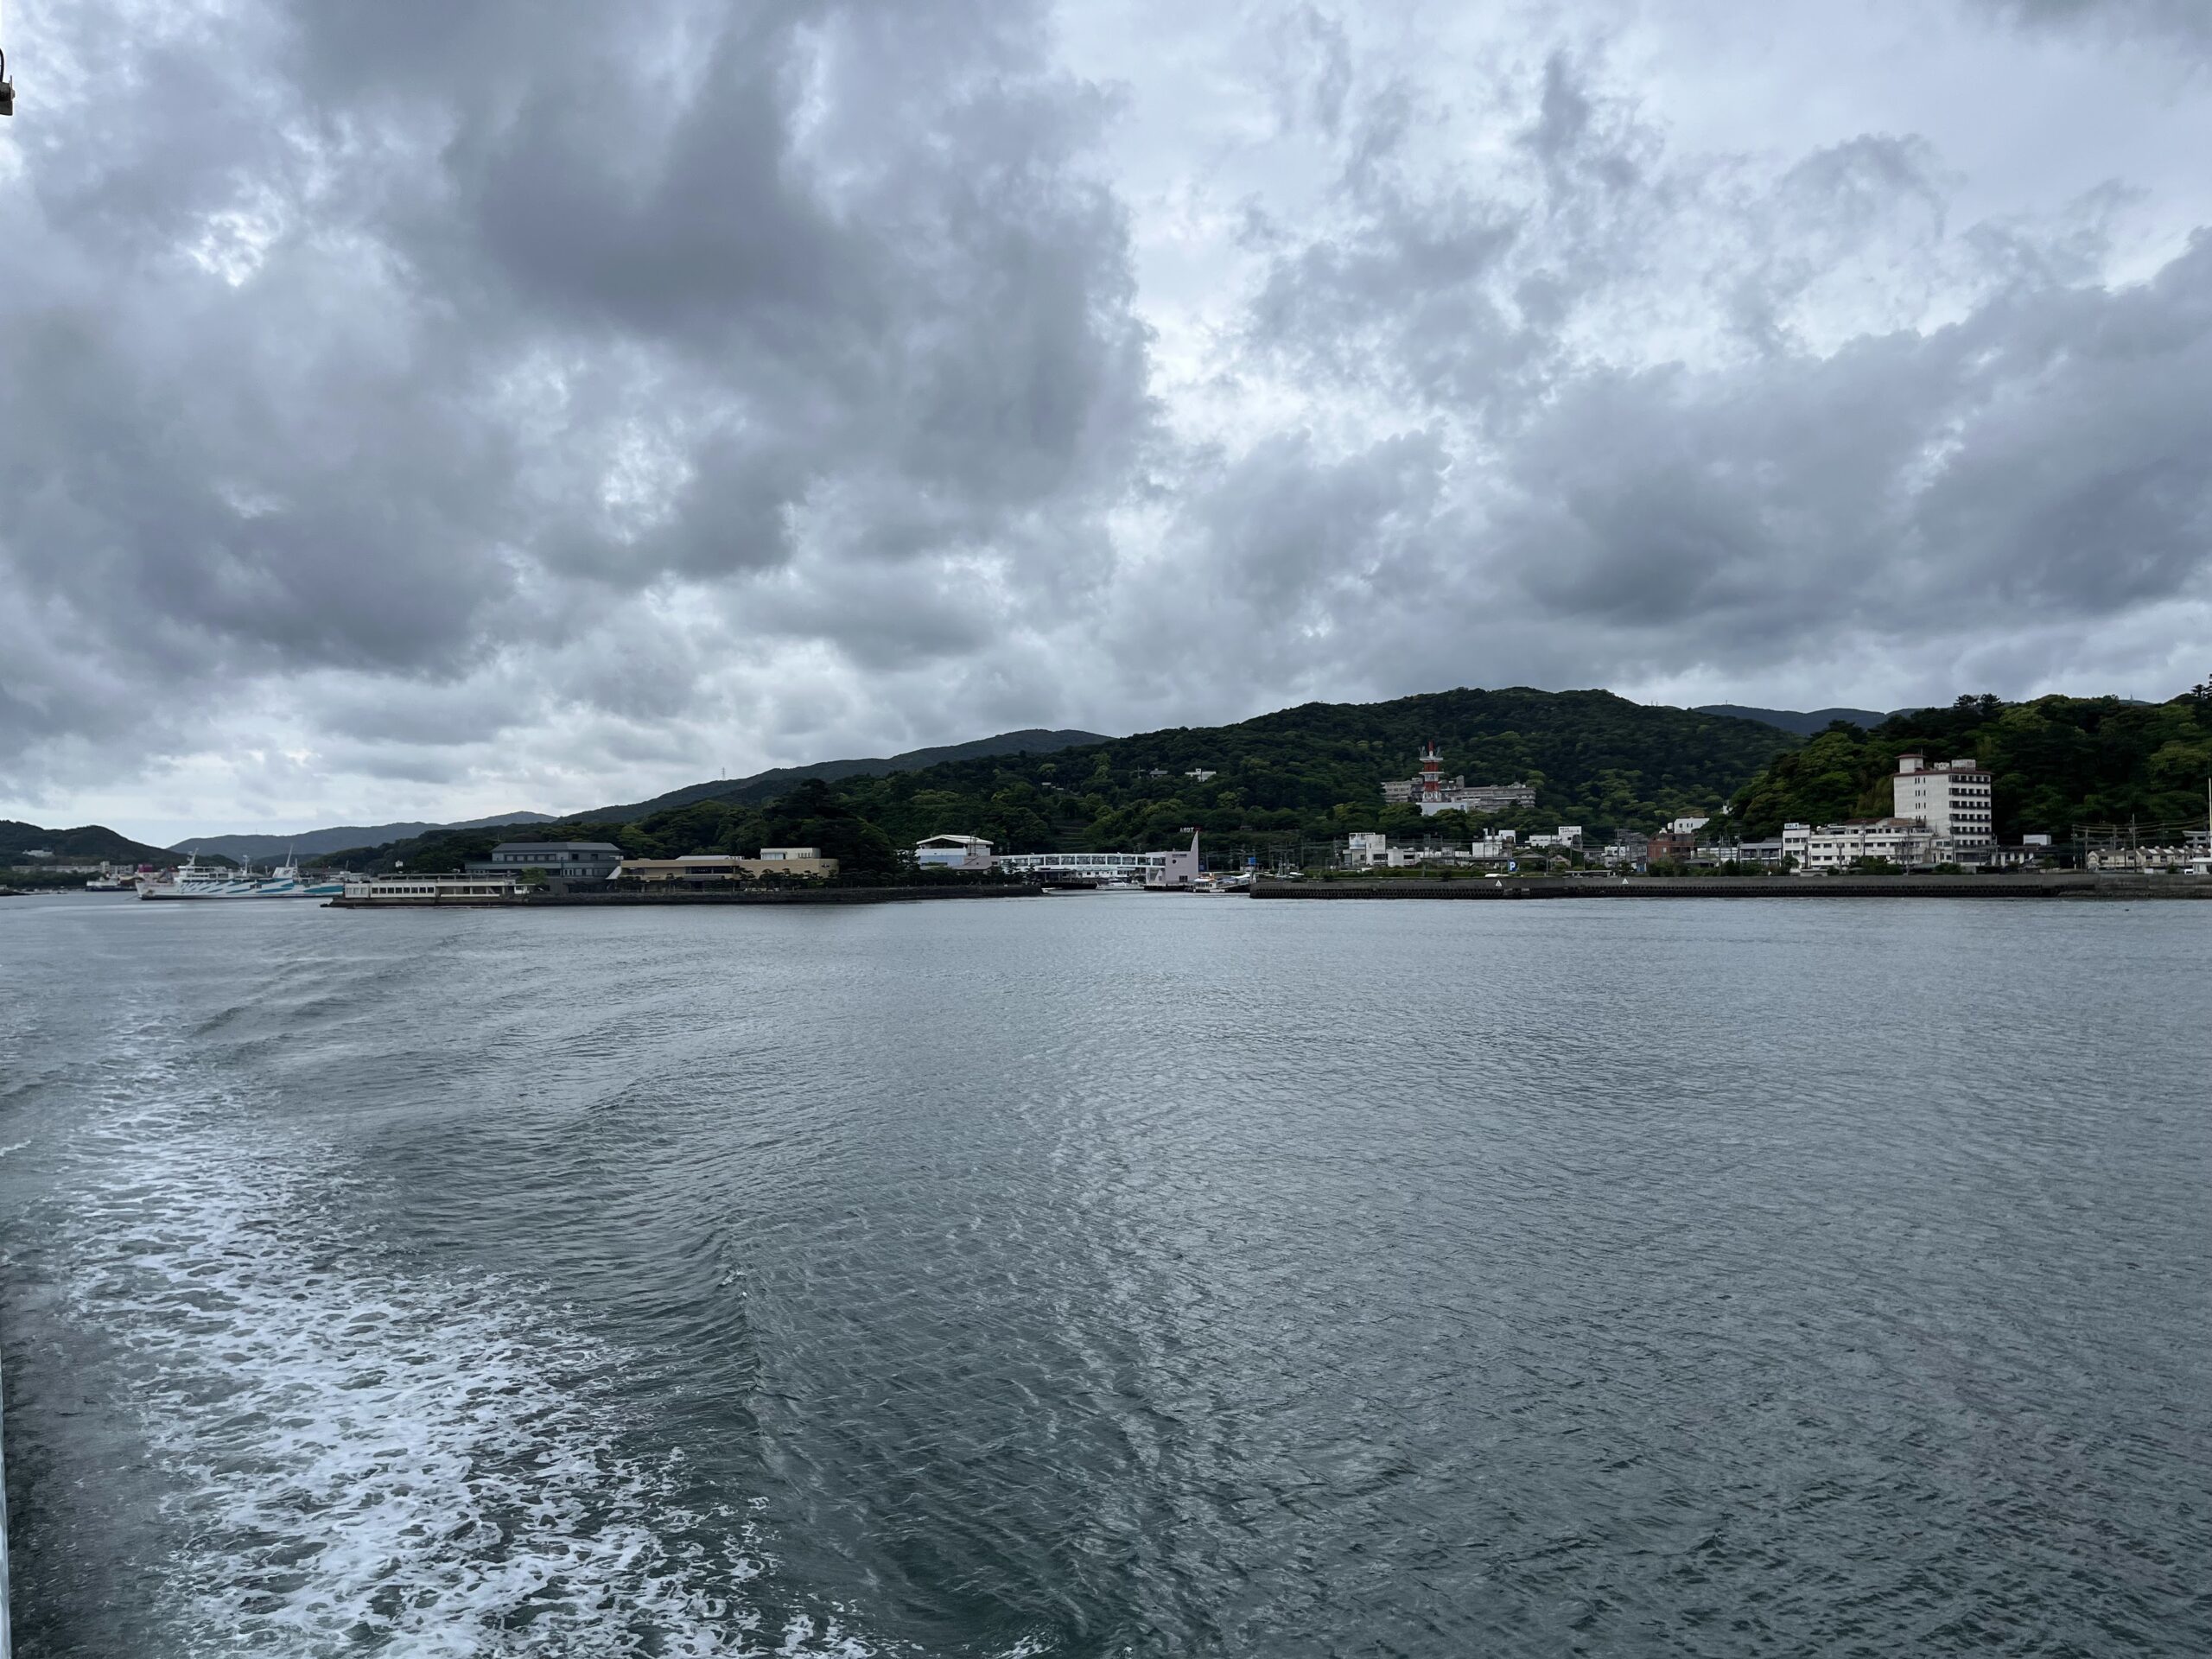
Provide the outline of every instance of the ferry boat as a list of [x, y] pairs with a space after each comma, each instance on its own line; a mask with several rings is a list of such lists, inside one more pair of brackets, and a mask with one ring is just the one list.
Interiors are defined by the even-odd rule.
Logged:
[[141, 899], [330, 899], [341, 896], [346, 889], [342, 879], [309, 881], [290, 860], [264, 875], [255, 873], [250, 865], [235, 871], [215, 866], [200, 866], [195, 855], [189, 855], [186, 863], [167, 876], [154, 878], [140, 887]]

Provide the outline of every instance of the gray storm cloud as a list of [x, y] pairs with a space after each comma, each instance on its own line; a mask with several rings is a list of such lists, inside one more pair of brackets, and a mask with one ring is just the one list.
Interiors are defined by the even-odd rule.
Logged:
[[[2185, 203], [2146, 262], [2121, 149], [2107, 190], [1967, 219], [1939, 145], [1873, 125], [1692, 152], [1637, 96], [1636, 11], [1569, 36], [1534, 10], [1452, 54], [1363, 10], [1301, 6], [1182, 22], [1237, 72], [1162, 111], [1141, 42], [1090, 61], [1064, 12], [1007, 3], [694, 6], [26, 3], [10, 10], [22, 111], [0, 142], [0, 810], [178, 766], [205, 748], [211, 709], [281, 709], [302, 770], [454, 788], [621, 794], [626, 768], [810, 759], [810, 747], [951, 740], [998, 724], [1147, 725], [1459, 683], [1785, 684], [1848, 702], [1853, 663], [1931, 694], [1971, 664], [2021, 677], [2108, 660], [2081, 640], [2109, 627], [2135, 664], [2201, 645], [2212, 534], [2212, 248]], [[2204, 37], [2181, 5], [1964, 0], [1958, 27], [2094, 54]], [[1206, 274], [1153, 287], [1167, 249]]]

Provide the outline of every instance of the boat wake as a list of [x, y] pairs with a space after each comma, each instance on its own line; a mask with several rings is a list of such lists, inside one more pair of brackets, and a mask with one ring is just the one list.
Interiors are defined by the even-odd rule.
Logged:
[[873, 1650], [834, 1616], [795, 1617], [768, 1630], [744, 1591], [763, 1569], [749, 1506], [698, 1510], [680, 1497], [680, 1465], [627, 1454], [609, 1384], [626, 1372], [626, 1356], [533, 1309], [523, 1287], [495, 1279], [423, 1273], [368, 1244], [341, 1214], [348, 1179], [309, 1145], [286, 1139], [162, 1052], [162, 1037], [142, 1030], [114, 1057], [104, 1107], [86, 1127], [67, 1221], [71, 1317], [101, 1337], [149, 1439], [187, 1546], [171, 1583], [185, 1652], [389, 1650], [416, 1655], [866, 1655]]

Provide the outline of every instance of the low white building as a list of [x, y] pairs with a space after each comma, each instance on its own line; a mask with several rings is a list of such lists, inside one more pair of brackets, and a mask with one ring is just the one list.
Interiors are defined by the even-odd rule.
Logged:
[[1444, 867], [1455, 868], [1469, 866], [1476, 862], [1475, 855], [1462, 846], [1430, 843], [1421, 845], [1393, 847], [1388, 849], [1385, 863], [1389, 868], [1402, 868]]
[[988, 839], [969, 836], [946, 834], [925, 838], [916, 844], [913, 855], [917, 864], [925, 868], [942, 868], [986, 871], [994, 866], [993, 844]]
[[1188, 850], [1167, 853], [1160, 865], [1147, 868], [1144, 885], [1149, 889], [1188, 888], [1204, 873], [1199, 851], [1199, 832], [1194, 829]]
[[2200, 842], [2088, 849], [2084, 858], [2085, 868], [2101, 872], [2152, 872], [2178, 871], [2197, 874], [2212, 873], [2212, 858]]
[[1924, 825], [1912, 820], [1892, 817], [1815, 826], [1800, 823], [1785, 823], [1781, 838], [1785, 855], [1795, 859], [1799, 874], [1814, 874], [1846, 870], [1860, 859], [1882, 859], [1906, 868], [1939, 862], [1937, 840]]
[[1388, 864], [1389, 842], [1387, 835], [1381, 832], [1355, 832], [1349, 836], [1343, 861], [1346, 868], [1370, 868]]
[[1040, 875], [1063, 875], [1100, 879], [1141, 878], [1147, 870], [1163, 866], [1171, 855], [1166, 852], [1061, 852], [999, 855], [993, 859], [995, 869]]
[[1583, 839], [1583, 827], [1577, 825], [1560, 825], [1554, 835], [1531, 835], [1528, 844], [1533, 848], [1567, 849], [1580, 849]]
[[348, 878], [344, 884], [343, 897], [351, 903], [370, 903], [414, 906], [441, 904], [465, 905], [523, 901], [515, 874], [394, 874]]
[[1463, 811], [1475, 817], [1532, 808], [1536, 804], [1535, 788], [1519, 783], [1500, 785], [1458, 785], [1448, 787], [1442, 799], [1419, 801], [1420, 809], [1425, 817], [1446, 811]]

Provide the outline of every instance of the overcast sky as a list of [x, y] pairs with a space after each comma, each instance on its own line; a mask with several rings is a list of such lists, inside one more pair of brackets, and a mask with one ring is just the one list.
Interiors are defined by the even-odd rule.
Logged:
[[1889, 707], [1979, 690], [2169, 696], [2212, 671], [2212, 15], [2203, 0], [1582, 0], [1565, 4], [906, 3], [556, 5], [533, 0], [12, 0], [4, 18], [19, 109], [0, 144], [0, 816], [146, 835], [587, 807], [716, 775], [1046, 725], [1117, 733], [1459, 685], [1608, 686], [1644, 701]]

